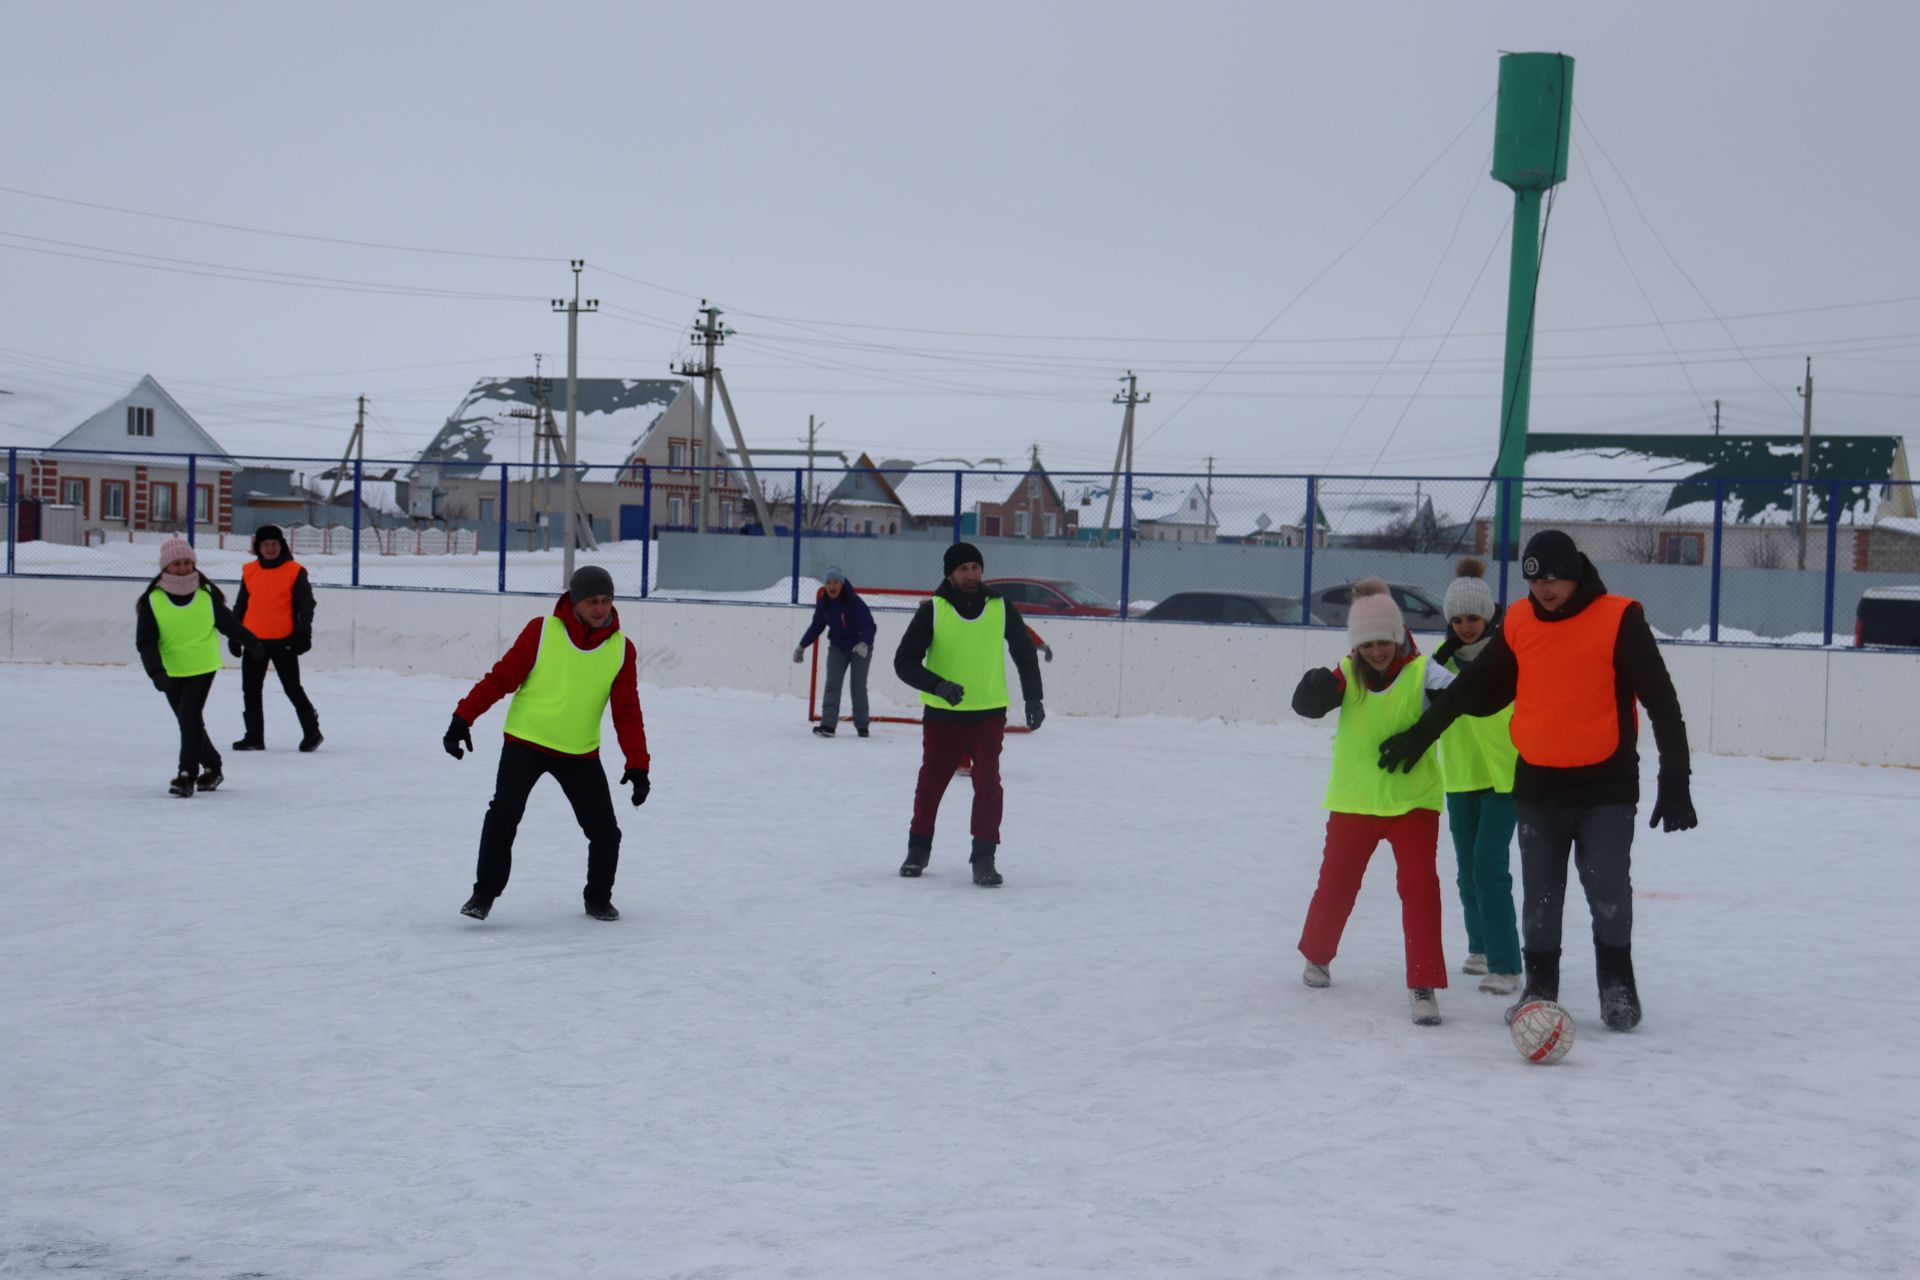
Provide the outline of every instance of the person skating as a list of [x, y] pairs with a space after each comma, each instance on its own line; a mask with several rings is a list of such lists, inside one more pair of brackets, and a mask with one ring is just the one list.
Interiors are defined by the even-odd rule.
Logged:
[[160, 571], [136, 600], [136, 648], [144, 669], [156, 689], [165, 695], [179, 727], [180, 741], [176, 775], [168, 787], [171, 795], [189, 799], [197, 790], [211, 792], [223, 783], [223, 761], [205, 729], [204, 709], [221, 662], [219, 636], [237, 637], [242, 633], [219, 588], [198, 570], [195, 550], [185, 538], [172, 537], [160, 546]]
[[299, 657], [311, 649], [315, 596], [306, 570], [293, 559], [281, 528], [267, 523], [255, 530], [251, 543], [256, 559], [243, 565], [242, 583], [233, 608], [235, 618], [245, 629], [245, 634], [230, 641], [231, 652], [242, 659], [243, 737], [231, 745], [235, 751], [264, 750], [263, 688], [267, 670], [270, 664], [295, 711], [302, 733], [298, 750], [311, 753], [323, 742], [317, 714], [301, 683]]
[[943, 554], [943, 580], [931, 598], [917, 609], [897, 648], [894, 663], [898, 678], [921, 693], [923, 756], [915, 791], [907, 854], [899, 874], [918, 878], [929, 863], [939, 804], [963, 755], [973, 759], [972, 866], [974, 884], [989, 888], [1004, 883], [996, 864], [1003, 804], [999, 765], [1008, 701], [1004, 649], [1011, 654], [1021, 682], [1026, 727], [1037, 732], [1045, 717], [1040, 669], [1031, 640], [1014, 604], [981, 583], [982, 557], [976, 546], [959, 541]]
[[[1027, 634], [1036, 651], [1049, 663], [1053, 660], [1053, 652], [1050, 646], [1031, 625], [1027, 623], [1026, 628]], [[956, 765], [955, 774], [960, 777], [971, 777], [972, 761], [970, 755], [963, 754]]]
[[1382, 775], [1374, 762], [1382, 742], [1418, 720], [1429, 693], [1452, 683], [1453, 675], [1418, 652], [1384, 581], [1367, 578], [1354, 584], [1346, 629], [1350, 651], [1334, 669], [1315, 667], [1304, 673], [1291, 699], [1295, 713], [1314, 720], [1338, 709], [1331, 770], [1323, 802], [1329, 811], [1322, 865], [1298, 947], [1306, 962], [1302, 981], [1314, 988], [1330, 986], [1330, 969], [1373, 852], [1384, 838], [1393, 850], [1402, 915], [1406, 978], [1413, 1021], [1421, 1026], [1440, 1024], [1436, 990], [1448, 985], [1442, 938], [1437, 858], [1438, 818], [1444, 796], [1439, 768], [1427, 760], [1405, 775]]
[[816, 597], [813, 619], [793, 652], [793, 662], [803, 663], [806, 649], [825, 631], [828, 642], [825, 682], [820, 720], [813, 733], [828, 738], [835, 736], [843, 680], [851, 668], [851, 716], [859, 738], [869, 736], [868, 673], [872, 648], [878, 632], [871, 612], [838, 566], [829, 566]]
[[1648, 709], [1659, 759], [1658, 793], [1648, 824], [1674, 833], [1698, 825], [1690, 790], [1690, 759], [1680, 702], [1640, 603], [1608, 592], [1595, 568], [1566, 532], [1546, 529], [1528, 541], [1521, 564], [1529, 595], [1508, 611], [1500, 630], [1452, 689], [1413, 726], [1382, 745], [1379, 764], [1386, 771], [1411, 767], [1459, 715], [1488, 715], [1512, 704], [1511, 736], [1518, 752], [1514, 789], [1522, 869], [1523, 993], [1508, 1014], [1532, 999], [1558, 1000], [1567, 864], [1570, 850], [1590, 908], [1602, 1018], [1613, 1030], [1631, 1030], [1643, 1017], [1631, 953], [1632, 907], [1630, 856], [1639, 792], [1636, 701]]
[[[1457, 883], [1468, 940], [1468, 956], [1462, 972], [1483, 975], [1481, 991], [1510, 996], [1519, 990], [1522, 960], [1514, 907], [1510, 847], [1515, 827], [1513, 781], [1517, 757], [1509, 732], [1511, 707], [1486, 717], [1460, 717], [1438, 739], [1439, 761], [1457, 864]], [[1469, 668], [1491, 641], [1500, 611], [1484, 576], [1484, 562], [1472, 557], [1462, 559], [1444, 596], [1443, 611], [1449, 622], [1449, 633], [1432, 658], [1457, 675]]]
[[483, 824], [472, 895], [460, 911], [483, 921], [510, 879], [513, 842], [531, 790], [543, 774], [555, 776], [588, 840], [588, 868], [583, 897], [586, 914], [608, 922], [620, 917], [610, 898], [617, 871], [621, 836], [599, 752], [601, 723], [609, 705], [625, 763], [621, 784], [632, 786], [632, 805], [643, 805], [650, 791], [648, 751], [637, 685], [635, 648], [621, 633], [610, 574], [596, 565], [578, 568], [550, 614], [530, 620], [505, 654], [457, 706], [442, 742], [456, 760], [473, 747], [470, 726], [498, 700], [511, 695], [494, 794]]

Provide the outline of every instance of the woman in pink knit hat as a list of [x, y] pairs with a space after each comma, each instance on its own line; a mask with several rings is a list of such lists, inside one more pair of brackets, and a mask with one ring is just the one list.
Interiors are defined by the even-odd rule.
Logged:
[[219, 636], [244, 637], [244, 632], [230, 612], [220, 589], [198, 570], [195, 552], [188, 540], [176, 536], [162, 544], [159, 555], [160, 571], [136, 601], [136, 646], [144, 668], [155, 687], [166, 696], [181, 731], [177, 774], [168, 788], [172, 795], [188, 799], [197, 790], [212, 791], [223, 782], [222, 760], [205, 729], [204, 710], [213, 680], [221, 665]]
[[1393, 849], [1401, 898], [1407, 985], [1415, 1024], [1439, 1024], [1436, 989], [1448, 986], [1441, 934], [1441, 892], [1436, 868], [1439, 814], [1445, 800], [1439, 769], [1430, 757], [1411, 774], [1386, 774], [1377, 765], [1380, 742], [1418, 721], [1430, 694], [1451, 684], [1454, 674], [1420, 655], [1384, 582], [1368, 578], [1354, 585], [1348, 621], [1349, 654], [1334, 669], [1314, 668], [1304, 674], [1292, 698], [1294, 711], [1311, 719], [1339, 710], [1331, 774], [1325, 795], [1328, 818], [1322, 867], [1298, 948], [1306, 959], [1303, 981], [1311, 988], [1330, 986], [1330, 968], [1372, 854], [1383, 838]]

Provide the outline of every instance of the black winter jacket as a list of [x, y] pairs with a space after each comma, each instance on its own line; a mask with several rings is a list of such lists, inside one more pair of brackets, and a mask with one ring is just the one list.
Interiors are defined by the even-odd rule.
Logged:
[[[933, 605], [930, 600], [918, 607], [895, 652], [894, 667], [897, 676], [911, 687], [931, 695], [941, 679], [923, 666], [934, 635]], [[1024, 700], [1032, 703], [1043, 699], [1040, 668], [1036, 650], [1014, 602], [1003, 599], [1005, 616], [1005, 640], [1017, 670]], [[989, 597], [1001, 597], [998, 588], [984, 586], [976, 593], [961, 593], [945, 579], [933, 594], [947, 600], [964, 619], [979, 618]], [[926, 720], [972, 721], [1005, 715], [1004, 710], [962, 711], [934, 704], [922, 708]]]

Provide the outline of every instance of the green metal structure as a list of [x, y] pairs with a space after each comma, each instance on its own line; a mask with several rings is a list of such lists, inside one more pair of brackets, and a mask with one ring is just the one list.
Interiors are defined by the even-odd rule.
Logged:
[[1502, 559], [1511, 559], [1520, 533], [1520, 478], [1525, 464], [1539, 262], [1542, 196], [1567, 177], [1574, 59], [1559, 53], [1503, 54], [1499, 67], [1492, 177], [1511, 188], [1515, 195], [1499, 443], [1495, 474], [1500, 481], [1498, 498], [1497, 541]]

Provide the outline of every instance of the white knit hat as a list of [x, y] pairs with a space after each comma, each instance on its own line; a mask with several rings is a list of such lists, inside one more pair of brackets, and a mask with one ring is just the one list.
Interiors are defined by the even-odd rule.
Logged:
[[1443, 601], [1444, 616], [1449, 620], [1465, 616], [1491, 621], [1497, 611], [1492, 589], [1483, 577], [1485, 566], [1480, 560], [1469, 557], [1461, 560], [1455, 569], [1457, 575], [1447, 588]]
[[1406, 631], [1403, 618], [1382, 580], [1370, 577], [1354, 584], [1347, 626], [1347, 637], [1351, 649], [1372, 641], [1390, 641], [1397, 646], [1405, 643]]

